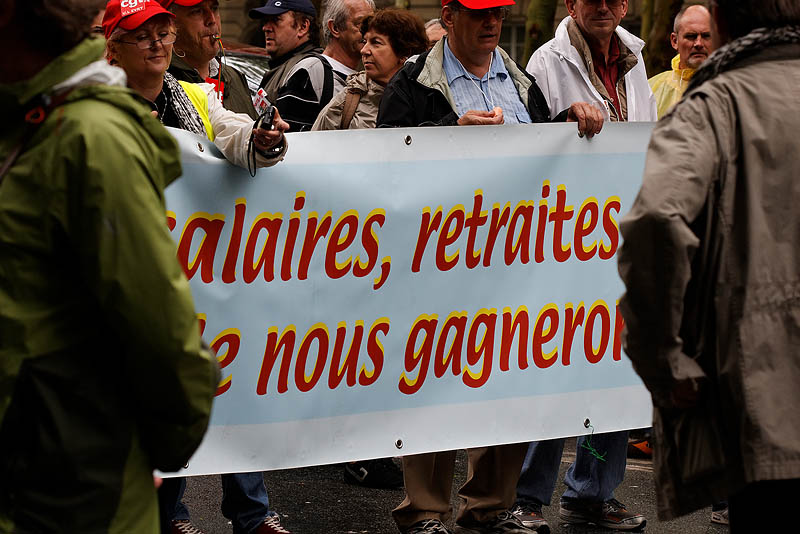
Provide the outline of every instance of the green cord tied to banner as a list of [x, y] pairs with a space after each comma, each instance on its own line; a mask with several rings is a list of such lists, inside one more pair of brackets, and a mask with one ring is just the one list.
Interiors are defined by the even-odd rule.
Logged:
[[584, 443], [581, 444], [582, 448], [588, 450], [590, 454], [600, 461], [606, 462], [607, 451], [602, 454], [592, 445], [591, 439], [594, 432], [594, 428], [591, 424], [589, 419], [584, 420], [584, 427], [588, 428], [592, 431]]

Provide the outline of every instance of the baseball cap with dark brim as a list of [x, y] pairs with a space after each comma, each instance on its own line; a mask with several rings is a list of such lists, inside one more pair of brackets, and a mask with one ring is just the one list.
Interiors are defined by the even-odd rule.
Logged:
[[158, 3], [153, 0], [110, 0], [107, 5], [103, 20], [102, 25], [106, 39], [110, 37], [113, 32], [118, 26], [129, 31], [134, 30], [151, 18], [155, 16], [165, 14], [171, 17], [175, 16], [166, 10]]
[[317, 15], [316, 11], [310, 0], [268, 0], [264, 7], [251, 9], [249, 13], [250, 18], [259, 19], [271, 15], [279, 15], [288, 11], [295, 11], [304, 13], [316, 17]]
[[[497, 7], [502, 7], [515, 5], [515, 0], [457, 0], [460, 4], [469, 9], [479, 10], [484, 9], [489, 9]], [[455, 0], [442, 0], [442, 7], [443, 7], [453, 2]]]

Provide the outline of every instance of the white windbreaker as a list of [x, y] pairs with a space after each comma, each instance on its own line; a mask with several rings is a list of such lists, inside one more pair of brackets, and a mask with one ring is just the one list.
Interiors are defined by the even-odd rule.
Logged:
[[[527, 72], [534, 76], [549, 105], [552, 118], [575, 102], [603, 101], [603, 98], [593, 85], [578, 50], [571, 44], [567, 30], [567, 24], [571, 17], [567, 16], [558, 26], [554, 38], [537, 49], [531, 57], [526, 68]], [[625, 75], [628, 121], [657, 121], [656, 103], [649, 85], [641, 52], [645, 43], [618, 25], [616, 33], [622, 43], [629, 48], [636, 57], [638, 64]]]

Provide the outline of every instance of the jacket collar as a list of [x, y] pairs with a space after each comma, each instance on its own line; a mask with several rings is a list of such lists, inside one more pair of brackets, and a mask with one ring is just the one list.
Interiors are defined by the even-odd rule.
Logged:
[[674, 76], [680, 80], [690, 80], [694, 74], [695, 70], [689, 67], [682, 69], [679, 67], [680, 63], [680, 55], [678, 54], [672, 59], [671, 64]]
[[287, 53], [274, 59], [270, 57], [269, 64], [270, 70], [273, 70], [287, 62], [291, 58], [299, 54], [304, 54], [313, 50], [316, 48], [311, 41], [306, 41], [294, 49]]
[[[445, 74], [443, 65], [444, 55], [445, 38], [439, 40], [429, 52], [420, 56], [416, 61], [424, 58], [424, 63], [416, 78], [417, 82], [431, 89], [437, 90], [443, 94], [452, 108], [457, 109]], [[519, 93], [522, 101], [526, 108], [529, 109], [528, 92], [534, 82], [532, 78], [525, 74], [499, 45], [495, 50], [500, 56]]]
[[[572, 45], [569, 36], [567, 26], [572, 19], [570, 16], [566, 16], [557, 27], [554, 39], [551, 42], [551, 49], [562, 56], [576, 60], [581, 60], [577, 51]], [[617, 26], [615, 32], [621, 43], [627, 47], [634, 56], [639, 55], [643, 48], [645, 43], [640, 39], [629, 32], [620, 26]]]

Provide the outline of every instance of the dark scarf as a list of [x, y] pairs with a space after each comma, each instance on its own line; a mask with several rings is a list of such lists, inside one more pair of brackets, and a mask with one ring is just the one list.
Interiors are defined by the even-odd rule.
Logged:
[[694, 74], [686, 91], [687, 94], [705, 82], [730, 69], [739, 61], [772, 46], [800, 43], [800, 26], [786, 26], [781, 28], [759, 28], [740, 38], [734, 40], [721, 47], [712, 54]]
[[207, 133], [203, 122], [199, 114], [186, 93], [174, 76], [167, 72], [164, 77], [164, 93], [166, 97], [166, 104], [177, 119], [177, 127], [206, 137]]

